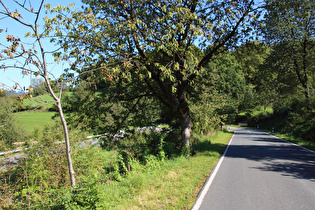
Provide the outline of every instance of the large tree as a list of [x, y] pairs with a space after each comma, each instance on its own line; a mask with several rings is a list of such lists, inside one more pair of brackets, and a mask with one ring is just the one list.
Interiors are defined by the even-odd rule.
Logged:
[[[119, 77], [136, 79], [138, 83], [143, 83], [147, 87], [136, 91], [137, 95], [129, 95], [130, 100], [145, 96], [151, 96], [156, 98], [167, 107], [179, 122], [181, 127], [182, 145], [189, 147], [192, 124], [191, 116], [186, 94], [189, 86], [193, 85], [195, 78], [202, 75], [205, 65], [218, 53], [228, 49], [239, 43], [240, 39], [247, 37], [253, 27], [249, 22], [258, 18], [258, 10], [254, 8], [255, 0], [228, 1], [224, 0], [216, 1], [178, 0], [166, 1], [162, 0], [148, 1], [133, 0], [129, 1], [96, 1], [82, 0], [88, 5], [83, 12], [73, 12], [71, 17], [62, 12], [53, 22], [64, 25], [68, 32], [64, 35], [62, 29], [56, 33], [63, 37], [64, 48], [72, 50], [69, 54], [77, 59], [73, 64], [72, 68], [92, 67], [99, 68], [103, 65], [113, 61], [121, 61], [120, 67], [112, 69], [104, 68], [105, 75], [119, 75]], [[196, 53], [195, 46], [201, 49], [203, 53]]]
[[273, 0], [266, 0], [266, 9], [264, 29], [263, 30], [266, 40], [280, 49], [277, 51], [282, 53], [277, 55], [284, 58], [282, 63], [281, 68], [294, 73], [302, 88], [306, 99], [309, 100], [311, 93], [311, 89], [314, 84], [312, 84], [314, 75], [314, 65], [313, 58], [315, 50], [315, 2], [306, 0], [291, 0], [287, 1]]

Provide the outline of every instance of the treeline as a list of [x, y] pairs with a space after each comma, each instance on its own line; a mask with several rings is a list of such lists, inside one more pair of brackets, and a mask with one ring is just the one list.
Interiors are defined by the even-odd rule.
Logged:
[[[34, 30], [25, 37], [36, 37], [35, 42], [41, 51], [25, 50], [20, 39], [13, 36], [7, 36], [8, 47], [3, 54], [4, 60], [25, 57], [25, 62], [17, 62], [23, 70], [26, 63], [40, 70], [26, 69], [22, 73], [43, 77], [44, 81], [34, 81], [33, 91], [42, 94], [49, 92], [54, 98], [62, 123], [47, 126], [43, 131], [36, 130], [29, 137], [39, 143], [30, 150], [20, 166], [5, 171], [1, 174], [3, 187], [0, 193], [8, 199], [4, 202], [7, 208], [29, 207], [33, 205], [41, 208], [45, 205], [55, 208], [96, 208], [102, 193], [98, 185], [116, 185], [131, 172], [145, 170], [151, 167], [160, 167], [165, 160], [180, 157], [194, 156], [202, 145], [213, 146], [209, 141], [200, 142], [201, 136], [213, 133], [226, 124], [246, 122], [255, 127], [280, 129], [285, 132], [290, 132], [314, 141], [315, 113], [314, 97], [315, 17], [314, 2], [301, 0], [279, 1], [267, 0], [259, 6], [253, 1], [148, 1], [85, 1], [82, 10], [73, 10], [69, 7], [58, 6], [53, 8], [48, 4], [43, 7], [43, 1], [38, 10], [53, 14], [53, 18], [44, 17], [43, 33], [38, 33], [37, 21], [41, 12], [35, 13], [35, 21], [31, 24], [24, 24]], [[59, 48], [52, 53], [56, 62], [67, 61], [71, 65], [58, 80], [53, 81], [48, 78], [49, 73], [45, 58], [52, 50], [45, 51], [41, 41], [46, 37]], [[91, 147], [87, 150], [68, 146], [71, 138], [71, 144], [85, 138], [87, 133], [100, 134], [109, 133], [102, 143], [103, 150]], [[7, 120], [1, 121], [0, 129], [14, 127], [18, 124], [8, 124], [12, 111], [10, 104], [0, 106]], [[159, 133], [139, 132], [133, 128], [161, 125], [172, 128]], [[71, 93], [60, 98], [57, 93], [62, 91], [71, 80]], [[10, 13], [8, 9], [2, 14], [21, 22], [18, 11]], [[252, 114], [262, 106], [264, 110], [272, 107], [273, 113], [262, 112], [259, 116]], [[125, 132], [124, 138], [118, 139], [113, 137], [118, 131]], [[66, 139], [66, 147], [53, 144]], [[75, 157], [73, 170], [70, 153]], [[105, 158], [111, 159], [110, 163], [102, 163]], [[88, 164], [94, 160], [100, 160], [95, 164]], [[75, 172], [77, 168], [77, 181], [75, 185]], [[28, 11], [34, 10], [20, 4]], [[70, 177], [66, 176], [68, 169]]]

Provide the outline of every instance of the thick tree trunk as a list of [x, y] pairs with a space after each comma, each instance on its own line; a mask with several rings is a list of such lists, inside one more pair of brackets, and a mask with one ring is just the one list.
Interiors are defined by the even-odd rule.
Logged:
[[181, 87], [179, 87], [177, 93], [179, 105], [179, 117], [181, 128], [182, 147], [190, 147], [190, 139], [191, 135], [192, 125], [190, 114], [189, 106], [185, 95], [185, 88]]
[[181, 130], [182, 146], [185, 147], [190, 147], [190, 141], [192, 126], [191, 118], [189, 112], [189, 111], [185, 113], [182, 113], [182, 116], [180, 118]]

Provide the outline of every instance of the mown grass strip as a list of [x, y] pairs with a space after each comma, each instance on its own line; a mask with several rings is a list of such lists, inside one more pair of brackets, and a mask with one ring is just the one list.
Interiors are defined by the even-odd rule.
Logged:
[[26, 131], [31, 132], [35, 130], [36, 128], [41, 129], [42, 129], [48, 124], [53, 122], [53, 121], [52, 117], [57, 113], [55, 112], [36, 111], [31, 111], [29, 112], [21, 112], [16, 114], [17, 119], [21, 122], [24, 127]]

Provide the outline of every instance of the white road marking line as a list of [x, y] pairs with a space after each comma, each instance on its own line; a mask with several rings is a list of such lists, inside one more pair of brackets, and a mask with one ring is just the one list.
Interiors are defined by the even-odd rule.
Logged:
[[305, 147], [299, 145], [295, 143], [285, 140], [271, 134], [268, 135], [270, 135], [277, 139], [281, 140], [288, 143], [293, 144], [293, 145], [302, 149], [311, 153], [315, 153], [315, 151], [309, 149]]
[[[200, 194], [199, 195], [194, 205], [191, 209], [192, 210], [198, 210], [200, 207], [203, 201], [205, 196], [209, 189], [220, 167], [225, 156], [232, 141], [234, 137], [234, 135], [233, 135], [230, 140], [223, 154], [216, 165], [214, 169], [211, 173], [210, 177], [207, 179], [206, 183], [202, 189]], [[236, 134], [236, 131], [235, 132]]]

